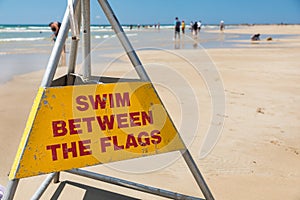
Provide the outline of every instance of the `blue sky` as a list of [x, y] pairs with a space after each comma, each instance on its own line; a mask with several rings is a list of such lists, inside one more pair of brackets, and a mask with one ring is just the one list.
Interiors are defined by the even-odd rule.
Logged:
[[[238, 0], [109, 0], [109, 1], [117, 16], [122, 24], [150, 24], [159, 22], [162, 24], [171, 24], [176, 16], [188, 22], [192, 20], [201, 20], [205, 24], [218, 24], [220, 20], [224, 20], [227, 24], [250, 23], [300, 23], [300, 0], [254, 0], [250, 1]], [[61, 21], [67, 4], [67, 0], [0, 0], [0, 24], [47, 24], [52, 21], [57, 20]], [[107, 24], [106, 18], [101, 10], [97, 0], [91, 0], [91, 24]]]

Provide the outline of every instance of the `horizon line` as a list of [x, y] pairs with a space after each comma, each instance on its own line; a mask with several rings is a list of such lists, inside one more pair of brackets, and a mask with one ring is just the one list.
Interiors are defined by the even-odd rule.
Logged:
[[[300, 23], [286, 23], [280, 22], [282, 23], [229, 23], [225, 25], [250, 25], [248, 26], [255, 25], [300, 25]], [[16, 23], [0, 23], [0, 26], [5, 25], [22, 26], [26, 26], [30, 25], [35, 26], [48, 26], [48, 23], [43, 24], [37, 23], [27, 23], [29, 24], [23, 23], [18, 24]], [[134, 25], [132, 26], [142, 25], [140, 26], [147, 25], [156, 25], [159, 23], [123, 23], [125, 24], [121, 24], [121, 26], [127, 26]], [[111, 24], [90, 24], [90, 26], [111, 26]], [[171, 23], [160, 23], [160, 26], [173, 26], [173, 24]], [[205, 24], [204, 22], [204, 25], [220, 25], [217, 23], [209, 23]]]

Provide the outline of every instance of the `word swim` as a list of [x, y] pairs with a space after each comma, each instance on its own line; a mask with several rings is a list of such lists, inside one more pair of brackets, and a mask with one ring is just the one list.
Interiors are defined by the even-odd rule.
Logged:
[[105, 137], [100, 138], [98, 142], [92, 142], [91, 139], [80, 141], [73, 141], [69, 143], [53, 144], [46, 146], [46, 150], [50, 150], [52, 157], [52, 161], [59, 160], [61, 158], [66, 159], [79, 157], [86, 156], [99, 153], [104, 153], [108, 151], [114, 151], [130, 149], [141, 147], [145, 147], [151, 145], [157, 145], [162, 142], [162, 138], [159, 130], [154, 130], [149, 133], [145, 131], [141, 132], [136, 136], [132, 134], [128, 134], [128, 135], [119, 139], [117, 135]]
[[143, 111], [139, 112], [135, 112], [116, 114], [97, 116], [88, 117], [82, 118], [78, 118], [66, 120], [62, 120], [52, 121], [52, 126], [53, 136], [56, 137], [64, 136], [69, 133], [70, 135], [86, 133], [90, 133], [94, 131], [95, 126], [99, 127], [98, 132], [99, 129], [103, 131], [108, 130], [125, 128], [132, 127], [144, 126], [153, 124], [153, 116], [151, 110], [147, 112]]
[[105, 94], [99, 95], [101, 94], [91, 95], [86, 95], [88, 96], [82, 95], [76, 97], [75, 101], [77, 105], [76, 108], [80, 111], [86, 111], [89, 109], [97, 110], [100, 109], [104, 109], [108, 107], [111, 108], [124, 107], [128, 107], [131, 105], [129, 92], [125, 92], [123, 93], [113, 93]]

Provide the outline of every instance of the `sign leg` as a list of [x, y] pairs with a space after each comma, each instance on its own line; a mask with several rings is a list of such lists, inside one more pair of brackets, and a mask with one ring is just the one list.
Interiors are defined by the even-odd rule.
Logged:
[[82, 47], [83, 61], [82, 66], [83, 64], [83, 76], [84, 80], [89, 80], [89, 79], [91, 75], [91, 54], [90, 35], [90, 0], [83, 0], [81, 1], [82, 19], [82, 25], [83, 29], [82, 38]]
[[32, 197], [31, 200], [36, 200], [40, 199], [43, 194], [46, 190], [48, 186], [49, 186], [52, 180], [52, 179], [56, 177], [57, 173], [52, 173], [48, 175], [44, 181], [40, 186], [38, 190], [36, 192]]
[[[46, 69], [41, 85], [43, 87], [47, 87], [51, 86], [52, 81], [54, 77], [60, 57], [64, 47], [66, 39], [67, 38], [70, 26], [69, 16], [69, 12], [68, 9], [67, 9], [64, 16], [59, 33], [55, 43], [51, 54], [47, 65]], [[74, 0], [74, 7], [76, 7], [79, 0]]]
[[181, 153], [188, 166], [194, 177], [203, 194], [204, 195], [206, 200], [214, 200], [214, 198], [207, 185], [201, 173], [193, 159], [188, 149], [184, 149], [186, 150], [182, 150]]
[[[69, 60], [68, 71], [67, 85], [73, 85], [75, 80], [74, 76], [71, 76], [71, 74], [75, 73], [76, 60], [77, 56], [79, 40], [78, 36], [77, 35], [72, 37], [70, 52]], [[75, 10], [75, 17], [77, 18], [78, 24], [78, 31], [80, 31], [81, 21], [81, 5], [79, 2]]]
[[53, 178], [53, 183], [59, 183], [60, 182], [59, 178], [60, 180], [60, 172], [56, 172]]
[[3, 200], [12, 200], [14, 197], [19, 181], [19, 179], [12, 179], [14, 180], [10, 180], [8, 183], [6, 191], [4, 195], [4, 196]]
[[98, 0], [98, 1], [111, 25], [128, 56], [131, 62], [135, 68], [137, 73], [141, 79], [141, 80], [150, 82], [150, 79], [142, 65], [142, 64], [137, 55], [135, 51], [129, 41], [123, 29], [115, 15], [109, 4], [106, 0]]

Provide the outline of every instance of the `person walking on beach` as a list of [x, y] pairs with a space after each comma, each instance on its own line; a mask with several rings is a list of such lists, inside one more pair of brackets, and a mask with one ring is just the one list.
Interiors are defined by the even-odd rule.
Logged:
[[183, 19], [181, 24], [182, 34], [185, 34], [185, 21]]
[[192, 34], [193, 32], [193, 24], [194, 24], [192, 20], [190, 23], [190, 28]]
[[198, 28], [198, 24], [196, 20], [192, 26], [193, 32], [193, 34], [196, 38], [197, 36]]
[[180, 29], [181, 23], [178, 18], [177, 16], [175, 19], [174, 25], [175, 31], [175, 37], [174, 37], [176, 40], [177, 36], [178, 35], [179, 40], [180, 38]]
[[197, 23], [198, 32], [200, 35], [200, 29], [201, 31], [202, 23], [200, 19]]

